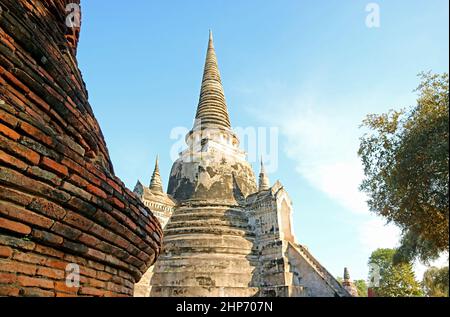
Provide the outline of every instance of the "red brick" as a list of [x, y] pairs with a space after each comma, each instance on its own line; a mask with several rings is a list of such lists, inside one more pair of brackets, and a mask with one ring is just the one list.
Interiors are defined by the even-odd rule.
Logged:
[[51, 146], [53, 145], [53, 141], [51, 137], [43, 133], [42, 131], [26, 122], [21, 122], [20, 125], [20, 129], [33, 138], [44, 143], [45, 144]]
[[39, 105], [44, 109], [48, 111], [49, 109], [50, 111], [50, 106], [38, 96], [33, 92], [31, 90], [28, 95], [29, 98], [33, 101]]
[[19, 233], [24, 235], [28, 235], [31, 231], [31, 229], [29, 226], [13, 221], [8, 220], [0, 217], [0, 228], [3, 228], [10, 231]]
[[47, 258], [42, 256], [31, 253], [27, 253], [16, 251], [13, 258], [18, 261], [27, 263], [43, 265], [46, 262]]
[[11, 257], [11, 256], [13, 252], [13, 250], [9, 247], [4, 246], [0, 246], [0, 258], [7, 258]]
[[113, 198], [113, 203], [118, 207], [122, 209], [126, 208], [125, 207], [125, 206], [122, 201], [121, 202], [118, 198], [114, 197]]
[[[84, 233], [78, 238], [78, 240], [86, 245], [92, 247], [96, 247], [99, 243], [100, 245], [101, 241], [91, 235]], [[88, 252], [89, 254], [89, 249]]]
[[72, 182], [78, 186], [84, 188], [89, 184], [87, 181], [76, 174], [72, 174], [69, 179]]
[[65, 270], [67, 266], [69, 263], [54, 259], [47, 259], [46, 263], [45, 264], [46, 266], [58, 269]]
[[49, 232], [41, 231], [42, 230], [33, 229], [31, 235], [35, 239], [43, 241], [49, 244], [56, 245], [61, 245], [64, 241], [65, 240], [61, 237], [57, 235], [53, 234]]
[[20, 290], [20, 294], [21, 296], [34, 297], [54, 297], [55, 295], [54, 291], [44, 290], [36, 288], [21, 288]]
[[93, 225], [94, 224], [92, 221], [85, 217], [69, 210], [63, 220], [64, 222], [69, 224], [76, 228], [80, 229], [84, 231], [88, 231]]
[[32, 202], [33, 198], [33, 197], [29, 195], [22, 192], [5, 187], [0, 185], [0, 198], [4, 200], [11, 201], [18, 204], [22, 206], [27, 206]]
[[28, 177], [13, 170], [6, 168], [0, 166], [0, 180], [15, 187], [20, 187], [25, 188], [29, 191], [43, 195], [57, 201], [65, 202], [70, 199], [70, 195], [67, 193], [57, 189], [53, 187]]
[[84, 275], [88, 277], [91, 277], [95, 278], [97, 275], [97, 271], [94, 270], [83, 266], [80, 266], [80, 272], [83, 276]]
[[62, 270], [52, 268], [40, 267], [38, 267], [36, 275], [39, 276], [44, 276], [53, 279], [64, 279], [65, 275], [65, 272]]
[[121, 187], [114, 181], [108, 178], [106, 181], [106, 182], [118, 192], [121, 193], [122, 191]]
[[96, 288], [90, 287], [86, 287], [82, 286], [80, 290], [80, 294], [84, 295], [95, 296], [105, 296], [105, 290], [101, 290]]
[[87, 191], [91, 193], [104, 199], [108, 198], [107, 197], [107, 195], [104, 191], [97, 187], [90, 184], [86, 187]]
[[19, 285], [27, 287], [35, 287], [47, 289], [53, 289], [54, 285], [53, 281], [48, 280], [44, 279], [31, 277], [23, 276], [18, 276], [17, 280], [19, 284]]
[[41, 227], [45, 228], [49, 228], [53, 225], [53, 221], [46, 217], [40, 215], [16, 205], [4, 202], [0, 202], [0, 213], [32, 225]]
[[39, 154], [25, 146], [0, 136], [0, 148], [4, 149], [4, 150], [14, 154], [23, 159], [35, 165], [39, 163], [40, 158]]
[[2, 124], [0, 124], [0, 133], [11, 139], [16, 141], [20, 138], [20, 134], [19, 134], [13, 130], [6, 126]]
[[113, 275], [110, 274], [106, 272], [97, 272], [97, 277], [99, 280], [108, 281], [111, 279]]
[[57, 224], [56, 222], [50, 230], [66, 238], [73, 240], [77, 240], [77, 239], [82, 233], [80, 230], [76, 229], [64, 224], [57, 222]]
[[23, 273], [29, 275], [34, 275], [36, 271], [36, 266], [31, 264], [26, 264], [15, 261], [8, 260], [4, 260], [0, 266], [0, 271], [9, 272], [11, 272], [16, 273], [14, 272]]
[[63, 218], [66, 214], [66, 210], [58, 205], [43, 198], [38, 197], [33, 199], [32, 203], [27, 207], [30, 209], [36, 211], [52, 218], [55, 219], [59, 220]]
[[28, 167], [27, 172], [29, 174], [38, 178], [39, 178], [44, 181], [52, 183], [54, 185], [59, 186], [61, 183], [62, 179], [55, 174], [46, 170], [40, 168], [36, 166], [30, 166], [32, 167]]
[[17, 126], [18, 122], [17, 118], [16, 118], [10, 114], [6, 113], [3, 109], [0, 109], [0, 121], [1, 121], [8, 124], [9, 125], [14, 128]]
[[41, 164], [42, 166], [46, 167], [52, 171], [56, 173], [61, 175], [68, 176], [68, 168], [65, 166], [51, 159], [46, 157], [42, 157]]
[[57, 258], [62, 258], [64, 257], [64, 253], [53, 248], [48, 247], [40, 245], [36, 245], [35, 250], [35, 252], [42, 254], [51, 256]]
[[19, 289], [13, 286], [0, 286], [0, 296], [18, 296], [19, 294]]
[[77, 287], [71, 287], [66, 284], [66, 281], [63, 282], [59, 281], [60, 282], [55, 282], [55, 290], [60, 292], [67, 293], [75, 294], [77, 293], [79, 288]]
[[0, 284], [14, 284], [17, 278], [15, 274], [9, 273], [0, 273]]
[[96, 280], [98, 279], [89, 278], [87, 283], [91, 286], [94, 287], [98, 288], [102, 288], [102, 289], [106, 288], [106, 283], [102, 281]]

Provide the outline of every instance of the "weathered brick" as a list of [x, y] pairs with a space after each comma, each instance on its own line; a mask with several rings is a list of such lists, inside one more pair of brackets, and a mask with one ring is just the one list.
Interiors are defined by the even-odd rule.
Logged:
[[98, 296], [98, 297], [106, 295], [105, 294], [105, 290], [103, 290], [91, 287], [86, 287], [84, 286], [80, 288], [80, 294], [85, 295], [94, 296]]
[[96, 247], [99, 243], [100, 245], [101, 241], [93, 236], [85, 233], [84, 233], [78, 238], [78, 242], [79, 241], [85, 244], [90, 247]]
[[36, 265], [32, 264], [28, 264], [22, 263], [16, 261], [8, 260], [3, 260], [1, 265], [0, 266], [0, 271], [9, 272], [14, 272], [21, 273], [29, 275], [34, 275], [36, 271]]
[[65, 272], [62, 270], [51, 268], [43, 267], [39, 267], [37, 270], [36, 276], [43, 276], [52, 279], [64, 279], [65, 275]]
[[28, 167], [27, 172], [29, 174], [36, 177], [41, 179], [42, 180], [50, 182], [55, 185], [58, 186], [60, 185], [62, 181], [60, 177], [59, 177], [55, 174], [46, 170], [44, 170], [36, 166], [31, 166], [33, 167]]
[[12, 256], [13, 252], [13, 250], [9, 247], [5, 246], [1, 246], [0, 244], [0, 258], [8, 258]]
[[44, 133], [39, 129], [31, 125], [26, 122], [21, 122], [19, 126], [21, 130], [33, 138], [46, 144], [46, 145], [53, 146], [53, 139], [49, 136]]
[[36, 239], [39, 240], [43, 241], [49, 244], [56, 245], [60, 245], [63, 243], [64, 239], [61, 237], [52, 233], [35, 229], [33, 229], [31, 233], [31, 236]]
[[50, 228], [54, 222], [48, 218], [25, 209], [21, 207], [11, 203], [1, 202], [0, 200], [0, 213], [10, 217], [28, 224], [45, 228]]
[[8, 286], [0, 285], [0, 296], [18, 296], [19, 294], [19, 289], [13, 286]]
[[42, 157], [41, 163], [40, 163], [43, 167], [47, 168], [56, 173], [64, 176], [68, 176], [68, 171], [67, 167], [47, 157]]
[[38, 164], [40, 159], [40, 155], [36, 152], [23, 145], [8, 139], [7, 138], [0, 135], [0, 148], [21, 158], [34, 165]]
[[28, 207], [29, 209], [43, 214], [51, 218], [59, 220], [64, 218], [66, 214], [66, 210], [58, 205], [43, 198], [42, 198], [36, 197], [38, 198], [34, 198], [30, 205]]
[[6, 126], [0, 123], [0, 133], [9, 138], [13, 140], [17, 140], [20, 138], [20, 134], [19, 134], [13, 130]]
[[18, 222], [13, 221], [0, 217], [0, 227], [9, 231], [15, 232], [20, 234], [27, 235], [31, 232], [31, 228], [28, 226]]
[[38, 253], [51, 256], [57, 258], [62, 258], [64, 257], [64, 253], [53, 248], [41, 245], [38, 244], [37, 246], [36, 244], [35, 251]]
[[0, 185], [0, 198], [3, 200], [10, 201], [22, 206], [27, 206], [32, 202], [33, 198], [33, 196], [24, 193], [17, 190], [11, 189]]
[[60, 292], [73, 294], [77, 294], [79, 287], [74, 287], [70, 285], [67, 285], [65, 281], [63, 282], [55, 282], [55, 290]]
[[21, 296], [34, 297], [54, 297], [55, 295], [54, 291], [47, 290], [43, 290], [38, 288], [30, 288], [26, 287], [20, 289], [20, 294]]
[[0, 284], [14, 284], [17, 279], [16, 275], [12, 273], [1, 273], [0, 271]]
[[66, 223], [71, 225], [76, 228], [80, 229], [84, 231], [88, 231], [94, 224], [91, 220], [77, 213], [73, 212], [69, 210], [63, 220]]
[[10, 165], [15, 167], [23, 171], [27, 169], [28, 165], [26, 164], [22, 161], [8, 154], [2, 150], [0, 150], [0, 162], [2, 162], [4, 164]]
[[92, 216], [97, 210], [97, 208], [91, 204], [88, 203], [82, 200], [77, 197], [72, 197], [67, 203], [67, 205], [75, 210], [76, 210], [83, 214]]
[[88, 184], [86, 190], [96, 196], [98, 196], [104, 199], [108, 198], [107, 197], [107, 195], [104, 191], [97, 187], [90, 184]]
[[55, 223], [51, 229], [54, 232], [64, 237], [72, 240], [76, 240], [82, 233], [80, 230], [76, 229], [64, 224], [58, 222], [56, 223]]
[[62, 186], [63, 189], [71, 193], [72, 194], [84, 199], [87, 201], [88, 201], [91, 199], [92, 195], [84, 190], [80, 188], [75, 186], [72, 184], [68, 182], [64, 182]]
[[31, 192], [38, 193], [60, 202], [65, 202], [70, 199], [70, 195], [60, 190], [54, 188], [48, 185], [30, 178], [10, 169], [6, 168], [0, 166], [0, 182], [4, 182], [4, 183], [25, 188]]
[[34, 264], [43, 265], [47, 260], [47, 258], [43, 256], [32, 253], [27, 253], [16, 251], [14, 255], [13, 259], [21, 262]]
[[17, 279], [19, 285], [27, 287], [35, 287], [47, 289], [53, 289], [54, 285], [53, 281], [38, 278], [23, 276], [19, 276]]

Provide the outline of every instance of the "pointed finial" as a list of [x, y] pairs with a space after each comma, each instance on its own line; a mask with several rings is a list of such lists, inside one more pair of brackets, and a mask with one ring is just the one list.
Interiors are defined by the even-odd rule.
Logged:
[[261, 167], [259, 177], [259, 191], [266, 190], [268, 190], [270, 186], [268, 177], [266, 174], [265, 170], [262, 155], [261, 158]]
[[149, 188], [152, 192], [163, 193], [162, 183], [160, 174], [159, 169], [159, 155], [157, 155], [155, 163], [155, 167], [153, 172]]
[[347, 267], [345, 267], [344, 270], [344, 280], [350, 280], [350, 275]]
[[211, 30], [209, 32], [209, 42], [204, 66], [204, 70], [199, 100], [195, 120], [194, 129], [199, 128], [205, 128], [210, 127], [222, 129], [230, 129], [231, 127], [223, 88], [220, 75], [217, 59], [213, 42], [213, 34]]

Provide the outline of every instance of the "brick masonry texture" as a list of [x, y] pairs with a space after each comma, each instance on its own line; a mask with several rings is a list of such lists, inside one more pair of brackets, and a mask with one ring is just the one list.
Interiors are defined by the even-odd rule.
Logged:
[[[0, 296], [132, 296], [134, 285], [154, 262], [160, 252], [162, 235], [161, 227], [152, 213], [115, 175], [105, 142], [88, 100], [88, 94], [76, 61], [76, 53], [79, 29], [66, 27], [66, 5], [77, 1], [50, 0], [40, 1], [16, 0], [1, 0], [0, 5]], [[66, 285], [67, 264], [76, 263], [80, 269], [80, 284], [77, 288]]]

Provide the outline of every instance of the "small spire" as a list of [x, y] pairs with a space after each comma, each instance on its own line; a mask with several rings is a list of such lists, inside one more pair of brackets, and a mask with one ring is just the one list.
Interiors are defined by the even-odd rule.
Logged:
[[160, 174], [159, 169], [159, 156], [157, 155], [156, 159], [155, 166], [151, 179], [150, 185], [150, 189], [152, 192], [163, 193], [162, 183]]
[[261, 167], [259, 177], [259, 191], [268, 190], [270, 186], [269, 179], [267, 175], [266, 174], [264, 166], [262, 156], [261, 159]]
[[345, 267], [344, 270], [344, 280], [349, 281], [350, 279], [350, 275], [347, 267]]

